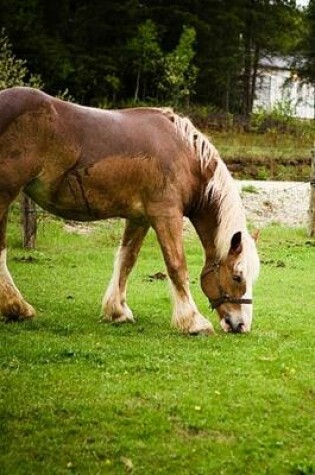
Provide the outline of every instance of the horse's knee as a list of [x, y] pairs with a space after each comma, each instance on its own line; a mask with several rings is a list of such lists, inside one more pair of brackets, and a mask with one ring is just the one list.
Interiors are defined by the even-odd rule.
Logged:
[[167, 267], [169, 276], [173, 283], [176, 287], [180, 287], [188, 280], [188, 276], [186, 267], [184, 263], [182, 261], [178, 260], [172, 260], [171, 262], [167, 262]]

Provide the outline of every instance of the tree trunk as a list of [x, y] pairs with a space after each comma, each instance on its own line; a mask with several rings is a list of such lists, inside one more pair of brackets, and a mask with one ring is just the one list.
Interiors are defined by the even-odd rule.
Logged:
[[29, 249], [34, 249], [36, 243], [37, 225], [36, 206], [34, 202], [28, 197], [24, 194], [22, 194], [20, 199], [22, 216], [21, 217], [22, 224], [23, 230], [23, 247]]
[[230, 103], [230, 74], [228, 73], [225, 90], [224, 101], [224, 107], [223, 107], [225, 112], [228, 113], [229, 113]]
[[251, 84], [250, 105], [250, 113], [252, 112], [256, 89], [257, 78], [259, 61], [260, 57], [260, 49], [258, 45], [255, 45], [254, 55], [253, 59], [252, 70]]
[[244, 74], [243, 89], [244, 87], [243, 94], [243, 114], [246, 119], [248, 119], [250, 114], [250, 107], [251, 75], [251, 55], [249, 51], [245, 51], [245, 61]]
[[138, 69], [136, 81], [136, 84], [134, 96], [134, 101], [137, 102], [139, 97], [140, 78], [140, 66]]
[[252, 58], [253, 50], [253, 11], [254, 6], [252, 1], [249, 1], [247, 4], [245, 20], [244, 43], [244, 62], [243, 85], [243, 104], [242, 109], [244, 118], [248, 121], [251, 113], [252, 91], [252, 68], [253, 56]]

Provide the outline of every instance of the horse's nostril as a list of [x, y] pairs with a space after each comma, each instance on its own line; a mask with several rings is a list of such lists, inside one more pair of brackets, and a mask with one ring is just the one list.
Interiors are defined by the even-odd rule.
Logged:
[[230, 317], [225, 317], [224, 319], [225, 323], [231, 327], [232, 327], [232, 323]]
[[233, 328], [232, 321], [230, 317], [225, 317], [224, 320], [225, 324], [227, 325], [228, 329], [227, 331], [234, 331]]

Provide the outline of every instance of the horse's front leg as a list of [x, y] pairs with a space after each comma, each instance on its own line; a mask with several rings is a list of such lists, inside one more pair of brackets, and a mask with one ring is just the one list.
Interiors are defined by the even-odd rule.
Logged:
[[200, 334], [209, 335], [215, 333], [212, 324], [200, 314], [190, 292], [189, 284], [189, 280], [183, 246], [182, 236], [183, 226], [183, 216], [176, 211], [173, 215], [165, 217], [156, 217], [152, 220], [152, 224], [156, 232], [164, 257], [170, 279], [174, 297], [174, 306], [172, 322], [174, 326], [186, 333], [194, 335]]
[[0, 211], [0, 314], [4, 316], [8, 320], [16, 321], [30, 318], [34, 316], [35, 312], [32, 306], [25, 301], [20, 292], [15, 285], [7, 266], [6, 261], [6, 236], [5, 238], [8, 211], [3, 211], [1, 216], [1, 209]]
[[140, 226], [130, 221], [126, 221], [126, 225], [123, 237], [115, 259], [113, 275], [104, 297], [102, 305], [103, 321], [117, 323], [134, 322], [134, 318], [132, 312], [126, 302], [126, 294], [127, 280], [130, 273], [136, 262], [141, 246], [149, 228], [149, 225]]

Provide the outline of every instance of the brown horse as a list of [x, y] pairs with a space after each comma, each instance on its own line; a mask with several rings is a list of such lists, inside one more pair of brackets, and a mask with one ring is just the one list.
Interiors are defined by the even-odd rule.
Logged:
[[108, 111], [67, 103], [32, 88], [13, 88], [0, 92], [0, 312], [8, 319], [18, 320], [33, 317], [35, 312], [31, 305], [26, 302], [15, 285], [6, 265], [6, 225], [9, 206], [22, 190], [43, 208], [63, 218], [85, 221], [99, 220], [114, 217], [125, 217], [126, 225], [115, 263], [113, 275], [103, 300], [102, 308], [105, 321], [120, 323], [134, 321], [133, 315], [126, 302], [126, 284], [148, 229], [152, 226], [162, 250], [174, 296], [173, 324], [182, 331], [191, 334], [213, 334], [212, 324], [200, 314], [190, 292], [182, 239], [183, 217], [188, 217], [194, 226], [204, 248], [205, 262], [201, 275], [201, 285], [212, 306], [218, 312], [224, 331], [241, 332], [250, 331], [252, 316], [252, 285], [259, 272], [259, 261], [254, 240], [247, 231], [245, 215], [239, 194], [230, 174], [214, 146], [192, 124], [189, 119], [179, 116], [169, 109], [147, 108]]

